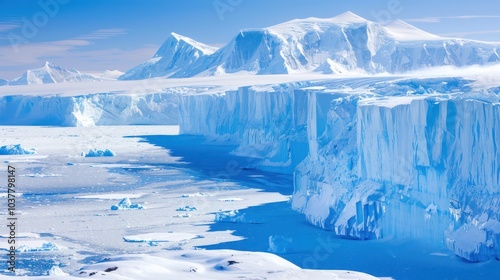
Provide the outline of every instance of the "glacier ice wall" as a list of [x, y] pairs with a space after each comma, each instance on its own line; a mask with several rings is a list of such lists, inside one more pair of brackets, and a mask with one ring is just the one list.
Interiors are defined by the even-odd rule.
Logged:
[[302, 161], [307, 154], [308, 144], [306, 137], [306, 117], [307, 108], [300, 106], [306, 98], [306, 92], [300, 90], [292, 91], [257, 91], [247, 86], [234, 91], [228, 91], [222, 94], [198, 95], [185, 95], [179, 97], [180, 123], [181, 134], [194, 134], [210, 136], [220, 141], [238, 142], [239, 147], [234, 154], [262, 159], [260, 168], [273, 171], [278, 171], [286, 173], [291, 173], [296, 165]]
[[50, 96], [46, 97], [36, 96], [25, 96], [21, 95], [0, 97], [0, 125], [42, 125], [83, 126], [106, 125], [140, 125], [144, 124], [165, 125], [178, 124], [178, 100], [176, 94], [163, 93], [136, 95], [123, 95], [107, 93], [70, 97], [72, 96]]
[[[368, 93], [356, 93], [303, 87], [260, 90], [248, 87], [219, 94], [181, 96], [180, 101], [180, 119], [181, 133], [207, 135], [222, 141], [231, 141], [239, 144], [236, 153], [262, 158], [259, 168], [293, 174], [295, 190], [291, 202], [293, 208], [305, 215], [310, 223], [335, 232], [339, 236], [361, 239], [372, 239], [388, 237], [401, 238], [414, 238], [445, 246], [459, 256], [470, 261], [482, 261], [500, 256], [500, 152], [498, 148], [500, 136], [500, 106], [497, 100], [480, 99], [482, 93], [464, 94], [421, 94], [398, 96], [391, 91], [383, 95]], [[415, 79], [397, 86], [406, 89], [414, 87]]]

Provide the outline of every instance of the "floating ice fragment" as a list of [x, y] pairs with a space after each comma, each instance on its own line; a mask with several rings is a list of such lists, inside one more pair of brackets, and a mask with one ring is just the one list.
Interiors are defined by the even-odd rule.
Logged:
[[65, 273], [57, 266], [53, 266], [49, 271], [49, 273], [48, 271], [49, 276], [67, 276], [70, 274]]
[[14, 144], [16, 145], [11, 145], [1, 146], [0, 149], [0, 155], [16, 155], [31, 154], [35, 154], [35, 149], [30, 149], [28, 150], [24, 148], [19, 144]]
[[132, 204], [129, 198], [123, 198], [118, 205], [113, 205], [111, 206], [111, 210], [121, 210], [138, 209], [144, 209], [144, 206], [140, 204]]
[[88, 153], [85, 154], [81, 153], [86, 157], [111, 157], [116, 156], [116, 153], [108, 149], [104, 150], [91, 149]]
[[195, 207], [186, 206], [178, 208], [177, 207], [176, 211], [195, 211], [198, 209]]

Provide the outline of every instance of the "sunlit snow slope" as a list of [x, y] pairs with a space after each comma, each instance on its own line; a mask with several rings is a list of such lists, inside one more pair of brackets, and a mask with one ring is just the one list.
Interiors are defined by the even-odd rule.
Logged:
[[500, 44], [489, 43], [462, 39], [444, 38], [426, 32], [399, 20], [386, 25], [366, 20], [350, 12], [326, 19], [312, 18], [294, 20], [266, 28], [241, 30], [231, 41], [221, 48], [217, 50], [185, 37], [172, 33], [152, 59], [128, 71], [120, 79], [143, 79], [162, 76], [177, 77], [209, 76], [241, 72], [256, 74], [282, 74], [312, 72], [337, 74], [349, 72], [372, 73], [402, 73], [422, 68], [449, 65], [457, 66], [482, 65], [500, 61], [500, 57], [497, 50]]

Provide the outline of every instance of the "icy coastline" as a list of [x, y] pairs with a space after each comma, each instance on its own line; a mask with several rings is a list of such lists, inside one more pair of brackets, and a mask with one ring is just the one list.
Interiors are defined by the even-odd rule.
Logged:
[[[306, 87], [274, 90], [244, 87], [218, 95], [188, 95], [180, 97], [180, 119], [181, 133], [205, 135], [223, 141], [231, 141], [240, 145], [234, 153], [261, 158], [258, 168], [293, 174], [295, 189], [291, 207], [305, 215], [310, 223], [335, 232], [339, 236], [360, 239], [375, 239], [387, 237], [409, 237], [444, 245], [460, 257], [470, 261], [482, 261], [499, 257], [500, 243], [498, 195], [500, 179], [500, 153], [498, 149], [500, 109], [496, 93], [490, 91], [480, 92], [470, 89], [461, 92], [448, 88], [429, 91], [433, 93], [407, 95], [404, 91], [419, 82], [421, 87], [435, 88], [436, 80], [401, 80], [390, 85], [395, 92], [380, 93], [375, 90], [338, 90], [339, 85], [334, 82], [329, 87]], [[449, 81], [443, 80], [441, 84], [453, 85]]]

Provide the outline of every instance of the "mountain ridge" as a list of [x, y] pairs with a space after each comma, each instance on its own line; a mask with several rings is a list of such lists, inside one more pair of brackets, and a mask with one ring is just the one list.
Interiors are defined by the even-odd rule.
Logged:
[[184, 78], [198, 76], [210, 76], [244, 72], [255, 74], [287, 74], [309, 72], [316, 72], [328, 74], [339, 74], [349, 72], [357, 72], [370, 74], [381, 73], [395, 74], [432, 67], [449, 65], [459, 67], [477, 64], [481, 65], [500, 61], [497, 51], [499, 44], [462, 39], [446, 38], [429, 33], [401, 20], [397, 20], [385, 25], [365, 19], [351, 12], [346, 12], [335, 17], [326, 19], [316, 18], [296, 19], [268, 27], [243, 29], [224, 46], [217, 49], [176, 33], [172, 33], [155, 55], [148, 61], [131, 69], [118, 79], [129, 80], [159, 77]]
[[9, 85], [30, 85], [37, 84], [60, 83], [74, 82], [97, 81], [102, 81], [102, 79], [93, 75], [89, 74], [83, 73], [75, 69], [67, 69], [62, 67], [46, 61], [41, 67], [33, 69], [26, 70], [22, 76], [7, 83]]

